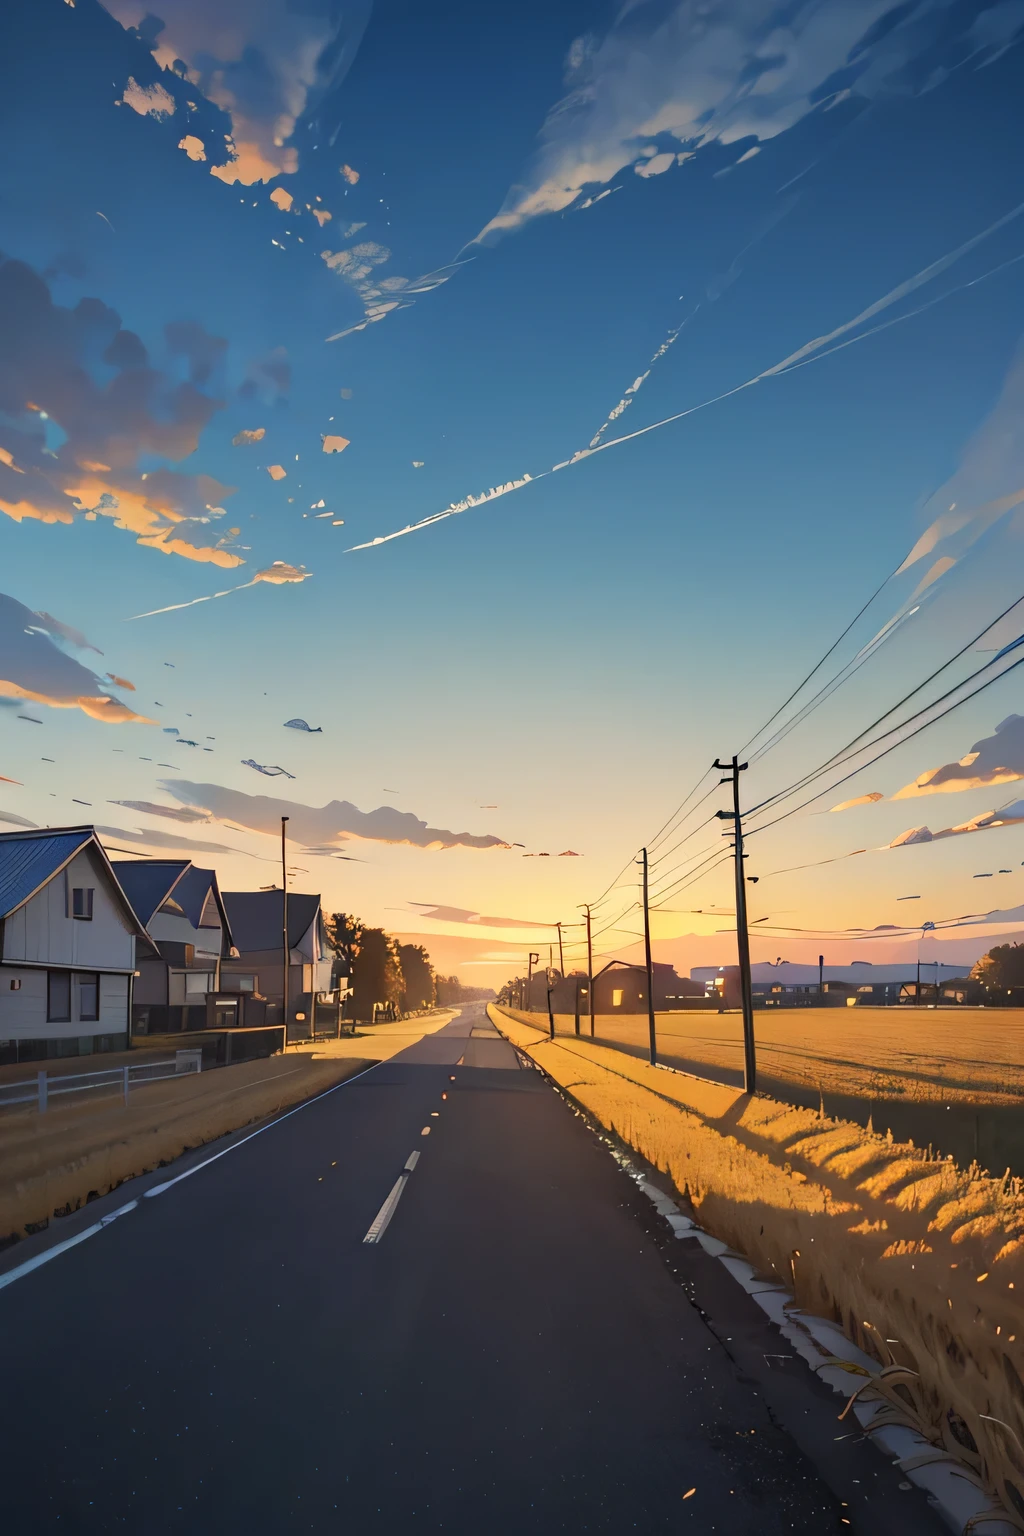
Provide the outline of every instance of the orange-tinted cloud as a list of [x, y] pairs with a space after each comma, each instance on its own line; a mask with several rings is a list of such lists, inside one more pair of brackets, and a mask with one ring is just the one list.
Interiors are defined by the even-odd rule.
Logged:
[[279, 464], [275, 464], [267, 467], [267, 471], [273, 480], [279, 481], [287, 477], [287, 471]]
[[203, 162], [207, 159], [203, 141], [194, 135], [186, 135], [179, 141], [178, 148], [184, 151], [192, 162]]
[[346, 163], [340, 167], [340, 173], [345, 180], [351, 185], [357, 184], [360, 178], [360, 173]]
[[262, 582], [280, 585], [303, 582], [312, 574], [303, 567], [294, 565], [281, 561], [274, 561], [271, 566], [255, 573], [251, 584]]
[[255, 429], [243, 429], [232, 438], [232, 446], [247, 446], [259, 442], [264, 438], [266, 429], [262, 427]]
[[[200, 388], [217, 365], [227, 344], [190, 322], [166, 327], [170, 350], [188, 359], [190, 378], [185, 382], [152, 367], [140, 337], [122, 328], [118, 314], [96, 299], [82, 299], [72, 310], [53, 304], [46, 282], [22, 262], [0, 263], [0, 333], [5, 337], [0, 372], [0, 409], [6, 419], [0, 474], [0, 510], [16, 521], [30, 519], [56, 525], [108, 517], [116, 527], [135, 533], [139, 543], [183, 558], [230, 568], [243, 563], [215, 528], [234, 489], [203, 475], [186, 475], [167, 469], [142, 473], [137, 466], [142, 455], [178, 461], [194, 453], [202, 431], [222, 404]], [[54, 450], [47, 446], [52, 425], [64, 438]]]
[[831, 812], [839, 812], [864, 805], [875, 803], [885, 798], [881, 792], [870, 792], [856, 798], [845, 801], [830, 808]]
[[112, 724], [130, 722], [153, 723], [130, 709], [108, 691], [106, 682], [55, 645], [49, 630], [53, 629], [64, 638], [75, 637], [85, 643], [79, 632], [47, 616], [34, 613], [14, 598], [0, 593], [0, 697], [24, 700], [54, 708], [77, 708], [91, 717]]
[[900, 789], [892, 798], [896, 800], [937, 793], [946, 793], [997, 785], [1024, 778], [1024, 716], [1011, 715], [997, 725], [994, 735], [976, 742], [968, 753], [957, 762], [945, 764], [921, 774], [916, 780]]
[[288, 143], [297, 122], [314, 97], [343, 78], [355, 55], [370, 12], [371, 0], [348, 0], [344, 7], [325, 0], [306, 0], [300, 5], [284, 0], [179, 0], [158, 7], [158, 20], [145, 0], [103, 0], [106, 9], [126, 28], [134, 29], [163, 69], [185, 75], [191, 85], [230, 116], [229, 164], [211, 166], [211, 174], [226, 182], [250, 185], [298, 169], [298, 151]]
[[294, 200], [292, 194], [287, 191], [284, 187], [277, 187], [270, 193], [270, 201], [276, 205], [281, 211], [289, 211], [292, 207]]

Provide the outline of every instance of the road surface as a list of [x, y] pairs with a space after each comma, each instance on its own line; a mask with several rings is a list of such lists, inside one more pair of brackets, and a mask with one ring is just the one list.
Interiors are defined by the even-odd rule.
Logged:
[[[580, 1116], [502, 1040], [474, 1004], [443, 1030], [253, 1134], [245, 1131], [136, 1182], [5, 1255], [0, 1270], [0, 1421], [5, 1529], [21, 1532], [239, 1533], [444, 1532], [456, 1536], [687, 1531], [745, 1536], [861, 1531], [876, 1536], [935, 1536], [941, 1527], [918, 1493], [897, 1492], [897, 1474], [869, 1444], [838, 1445], [837, 1400], [809, 1375], [767, 1374], [762, 1359], [782, 1345], [749, 1299], [695, 1243], [677, 1243]], [[138, 1203], [100, 1231], [4, 1286], [5, 1275], [134, 1200]]]

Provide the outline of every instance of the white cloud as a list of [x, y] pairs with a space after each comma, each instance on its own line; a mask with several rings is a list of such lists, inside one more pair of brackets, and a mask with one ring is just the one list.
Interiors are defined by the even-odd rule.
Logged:
[[[586, 190], [604, 186], [631, 164], [642, 177], [667, 172], [676, 153], [689, 157], [713, 143], [726, 146], [754, 139], [743, 156], [791, 128], [838, 94], [870, 99], [943, 32], [961, 59], [980, 47], [948, 0], [919, 0], [898, 13], [889, 0], [834, 0], [829, 4], [786, 8], [760, 0], [682, 0], [656, 6], [635, 0], [620, 7], [615, 23], [604, 37], [576, 39], [567, 59], [567, 95], [553, 107], [541, 129], [541, 147], [522, 182], [510, 191], [500, 212], [482, 230], [478, 240], [519, 228], [536, 216], [565, 210]], [[997, 30], [1001, 42], [1013, 35], [1021, 20], [1006, 14]]]
[[143, 87], [133, 77], [129, 78], [123, 94], [122, 101], [140, 115], [150, 115], [159, 118], [172, 116], [175, 110], [174, 99], [164, 87], [158, 83]]

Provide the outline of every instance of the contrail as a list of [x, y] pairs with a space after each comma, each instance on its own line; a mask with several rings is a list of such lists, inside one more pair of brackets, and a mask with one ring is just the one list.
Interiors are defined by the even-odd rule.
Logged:
[[882, 312], [946, 270], [963, 256], [1024, 212], [1024, 203], [1020, 203], [981, 232], [892, 289], [853, 318], [833, 330], [806, 343], [780, 361], [730, 389], [637, 430], [577, 451], [570, 458], [534, 475], [528, 474], [475, 497], [471, 496], [400, 530], [349, 548], [346, 553], [375, 547], [396, 538], [420, 531], [452, 516], [510, 493], [549, 475], [574, 466], [593, 455], [621, 445], [683, 419], [746, 390], [763, 381], [824, 358], [832, 353], [913, 316], [997, 273], [1023, 257], [1014, 257], [978, 277], [950, 289], [929, 303], [843, 341], [839, 339]]
[[258, 578], [230, 589], [200, 597], [186, 602], [180, 603], [130, 616], [126, 621], [144, 618], [182, 609], [229, 595], [233, 592], [257, 585]]
[[441, 511], [404, 528], [359, 545], [350, 547], [345, 553], [374, 547], [389, 541], [420, 530], [469, 509], [474, 508], [499, 498], [553, 472], [548, 470], [533, 476], [527, 474], [520, 478], [490, 489], [479, 495], [471, 495]]

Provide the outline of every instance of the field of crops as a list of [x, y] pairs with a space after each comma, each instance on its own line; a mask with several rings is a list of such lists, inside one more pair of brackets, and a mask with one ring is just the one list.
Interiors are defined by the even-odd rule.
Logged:
[[[998, 1173], [1009, 1165], [1015, 1173], [1024, 1173], [1024, 1010], [972, 1008], [857, 1008], [759, 1010], [754, 1015], [760, 1090], [786, 1102], [817, 1109], [823, 1101], [827, 1113], [884, 1131], [891, 1128], [896, 1138], [950, 1152], [963, 1165], [975, 1158]], [[658, 1057], [664, 1064], [731, 1085], [742, 1084], [741, 1016], [737, 1013], [690, 1011], [657, 1014]], [[598, 1015], [595, 1038], [635, 1055], [648, 1054], [647, 1015]], [[558, 1033], [573, 1033], [573, 1016], [557, 1016]], [[546, 1026], [546, 1017], [534, 1014], [531, 1020]]]

